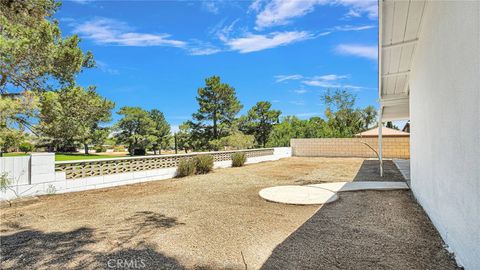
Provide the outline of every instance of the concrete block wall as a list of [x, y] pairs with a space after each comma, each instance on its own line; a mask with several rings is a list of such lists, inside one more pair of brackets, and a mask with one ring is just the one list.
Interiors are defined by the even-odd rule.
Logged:
[[[292, 156], [331, 157], [362, 157], [375, 158], [376, 156], [374, 152], [367, 146], [363, 143], [366, 143], [378, 152], [378, 138], [310, 138], [308, 139], [291, 139]], [[385, 137], [383, 140], [383, 157], [388, 158], [394, 158], [409, 159], [410, 155], [409, 137]]]
[[[177, 167], [142, 171], [138, 171], [81, 178], [71, 179], [66, 179], [64, 172], [54, 172], [55, 165], [53, 153], [42, 153], [31, 156], [32, 164], [31, 168], [33, 181], [30, 184], [24, 183], [12, 186], [13, 190], [9, 189], [5, 192], [0, 192], [0, 200], [7, 200], [14, 199], [19, 195], [23, 197], [41, 195], [54, 193], [56, 194], [81, 191], [95, 189], [106, 188], [116, 186], [159, 180], [169, 179], [175, 177]], [[260, 156], [247, 158], [247, 164], [259, 163], [260, 162], [277, 160], [291, 156], [291, 149], [288, 147], [275, 148], [272, 155]], [[231, 167], [231, 160], [225, 161], [218, 161], [214, 163], [214, 168], [226, 168]], [[33, 178], [33, 173], [39, 174]]]
[[19, 156], [17, 157], [0, 157], [0, 172], [6, 174], [14, 183], [22, 185], [23, 184], [30, 184], [30, 156]]

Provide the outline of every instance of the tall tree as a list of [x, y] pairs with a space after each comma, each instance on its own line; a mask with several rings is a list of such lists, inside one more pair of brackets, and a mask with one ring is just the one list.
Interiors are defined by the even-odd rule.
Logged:
[[326, 106], [325, 114], [327, 119], [326, 124], [326, 131], [327, 137], [351, 137], [355, 134], [364, 130], [365, 123], [364, 122], [362, 110], [355, 108], [356, 96], [345, 90], [337, 90], [332, 93], [330, 91], [326, 91], [322, 98]]
[[78, 86], [63, 89], [57, 92], [47, 92], [42, 95], [40, 102], [39, 124], [37, 128], [41, 135], [49, 139], [52, 145], [59, 150], [66, 150], [73, 148], [77, 142], [84, 145], [85, 154], [88, 154], [88, 148], [89, 144], [98, 142], [100, 137], [104, 136], [107, 131], [104, 131], [101, 125], [111, 120], [111, 111], [114, 107], [114, 103], [100, 96], [94, 87], [90, 87], [86, 90]]
[[268, 140], [267, 146], [277, 147], [286, 146], [290, 146], [290, 139], [295, 138], [305, 138], [306, 120], [302, 120], [297, 117], [293, 116], [287, 116], [278, 124], [274, 126]]
[[245, 117], [242, 117], [240, 127], [241, 131], [245, 133], [254, 136], [258, 144], [265, 147], [269, 136], [273, 128], [273, 126], [279, 122], [279, 117], [281, 113], [279, 110], [271, 110], [271, 103], [267, 101], [259, 101], [250, 109]]
[[376, 123], [376, 120], [377, 112], [374, 107], [370, 105], [371, 106], [368, 106], [362, 110], [363, 124], [363, 129], [365, 130], [369, 129], [371, 125]]
[[118, 121], [117, 126], [118, 133], [115, 135], [119, 143], [123, 143], [127, 145], [129, 153], [133, 155], [136, 149], [145, 150], [147, 146], [151, 143], [151, 139], [150, 135], [152, 132], [152, 128], [154, 123], [150, 117], [148, 112], [139, 107], [128, 107], [126, 106], [121, 108], [118, 114], [123, 117]]
[[195, 132], [198, 133], [208, 141], [218, 139], [221, 137], [228, 135], [228, 131], [239, 111], [241, 110], [242, 106], [236, 96], [235, 89], [227, 84], [226, 83], [222, 83], [219, 76], [213, 76], [205, 80], [205, 87], [199, 88], [198, 91], [197, 101], [199, 105], [198, 112], [192, 115], [195, 121], [194, 126]]
[[182, 123], [179, 127], [179, 131], [176, 134], [177, 147], [184, 150], [186, 154], [190, 150], [195, 148], [195, 143], [193, 140], [192, 135], [192, 131], [191, 126], [189, 122], [184, 122], [186, 123]]
[[162, 148], [169, 143], [171, 136], [170, 131], [170, 127], [169, 123], [165, 119], [164, 115], [160, 110], [154, 109], [149, 112], [149, 117], [151, 118], [153, 126], [150, 133], [152, 137], [152, 148], [155, 154], [157, 154], [157, 149], [161, 155]]
[[5, 0], [0, 2], [0, 93], [17, 92], [28, 90], [52, 90], [59, 86], [63, 88], [66, 84], [73, 85], [75, 81], [75, 75], [85, 68], [94, 67], [93, 55], [89, 52], [83, 53], [79, 46], [79, 39], [76, 35], [63, 37], [59, 28], [58, 22], [52, 18], [61, 3], [51, 0]]

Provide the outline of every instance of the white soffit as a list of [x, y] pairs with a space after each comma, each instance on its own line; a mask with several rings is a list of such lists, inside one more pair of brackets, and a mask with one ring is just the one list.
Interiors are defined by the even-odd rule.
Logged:
[[426, 0], [380, 0], [380, 39], [381, 52], [379, 65], [380, 71], [380, 100], [383, 111], [383, 117], [385, 121], [390, 120], [405, 119], [409, 119], [409, 78], [416, 45], [419, 38], [422, 20], [426, 4]]

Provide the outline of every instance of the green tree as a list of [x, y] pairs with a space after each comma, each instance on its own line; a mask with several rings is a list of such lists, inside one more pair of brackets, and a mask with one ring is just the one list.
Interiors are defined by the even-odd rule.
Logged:
[[198, 91], [197, 101], [199, 106], [197, 113], [193, 114], [194, 122], [191, 123], [194, 132], [197, 138], [202, 137], [204, 138], [203, 146], [208, 146], [208, 142], [228, 135], [231, 126], [236, 116], [242, 107], [236, 96], [235, 89], [227, 84], [220, 81], [220, 77], [216, 76], [213, 76], [205, 80], [205, 87], [199, 88]]
[[135, 149], [144, 150], [148, 147], [152, 140], [150, 136], [154, 123], [150, 116], [148, 112], [139, 107], [128, 107], [126, 106], [121, 108], [118, 114], [123, 117], [118, 121], [117, 125], [117, 130], [116, 137], [118, 142], [127, 145], [130, 155], [134, 154]]
[[175, 134], [176, 138], [177, 146], [179, 149], [183, 149], [187, 154], [189, 150], [194, 149], [195, 145], [195, 143], [193, 140], [192, 135], [192, 131], [191, 126], [189, 122], [184, 122], [186, 123], [182, 123], [179, 127], [179, 131]]
[[377, 113], [376, 109], [372, 106], [370, 105], [361, 111], [363, 120], [363, 129], [366, 130], [370, 128], [373, 124], [376, 124], [376, 119]]
[[394, 125], [392, 121], [387, 121], [386, 123], [386, 127], [389, 128], [399, 130], [401, 130], [397, 127], [399, 126]]
[[157, 154], [157, 149], [161, 155], [162, 148], [169, 144], [171, 138], [170, 131], [170, 127], [169, 123], [165, 119], [164, 115], [160, 110], [154, 109], [149, 112], [149, 117], [151, 118], [153, 126], [150, 133], [152, 137], [152, 148], [155, 154]]
[[73, 148], [78, 143], [84, 144], [85, 155], [88, 151], [89, 144], [99, 144], [99, 137], [105, 139], [105, 130], [100, 125], [111, 120], [111, 111], [114, 107], [114, 103], [100, 96], [96, 91], [94, 87], [90, 87], [86, 90], [78, 86], [63, 89], [57, 92], [45, 92], [40, 100], [40, 108], [38, 129], [43, 136], [49, 139], [51, 144], [58, 150], [67, 151]]
[[328, 137], [350, 137], [368, 128], [375, 118], [375, 110], [370, 106], [364, 109], [355, 108], [356, 96], [345, 90], [337, 90], [332, 93], [328, 89], [322, 97], [322, 99], [327, 107], [325, 111], [326, 121], [325, 132]]
[[294, 116], [287, 116], [278, 124], [274, 126], [267, 143], [267, 146], [274, 147], [290, 146], [290, 139], [295, 138], [304, 138], [305, 136], [306, 125], [306, 121]]
[[211, 143], [214, 149], [217, 150], [235, 149], [236, 150], [253, 148], [255, 145], [255, 137], [252, 135], [246, 135], [239, 131], [237, 131], [225, 137], [219, 138], [221, 139], [211, 141]]
[[61, 3], [51, 0], [24, 0], [20, 1], [10, 0], [0, 1], [0, 93], [17, 92], [28, 90], [52, 90], [57, 87], [63, 88], [67, 84], [72, 86], [75, 82], [75, 76], [84, 68], [89, 68], [95, 66], [91, 52], [83, 53], [78, 45], [80, 40], [76, 35], [63, 37], [56, 20], [52, 18]]
[[17, 95], [4, 95], [0, 96], [0, 157], [4, 151], [8, 151], [9, 149], [18, 145], [18, 143], [25, 135], [23, 131], [26, 125], [30, 129], [29, 119], [35, 116], [38, 100], [32, 92], [27, 91]]
[[253, 135], [259, 145], [265, 147], [269, 136], [273, 128], [273, 126], [279, 122], [279, 117], [281, 113], [279, 110], [271, 110], [271, 103], [267, 101], [259, 101], [250, 109], [245, 117], [242, 117], [241, 122], [240, 129], [246, 134]]

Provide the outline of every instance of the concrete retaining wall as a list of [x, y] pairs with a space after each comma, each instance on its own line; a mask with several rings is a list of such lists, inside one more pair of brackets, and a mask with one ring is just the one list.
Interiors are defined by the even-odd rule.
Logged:
[[[32, 172], [38, 172], [37, 176], [31, 178], [36, 180], [29, 184], [20, 184], [11, 186], [16, 192], [9, 189], [5, 192], [0, 192], [0, 200], [9, 200], [17, 197], [16, 193], [22, 197], [49, 194], [55, 194], [105, 188], [116, 186], [159, 180], [169, 179], [175, 177], [176, 167], [152, 170], [140, 171], [81, 178], [71, 179], [66, 179], [64, 172], [54, 172], [55, 165], [53, 153], [39, 153], [31, 156], [32, 162]], [[248, 158], [246, 163], [250, 164], [268, 161], [272, 161], [291, 156], [291, 148], [286, 147], [274, 148], [273, 155], [254, 157]], [[214, 168], [224, 168], [231, 167], [231, 160], [227, 161], [219, 161], [214, 163]]]

